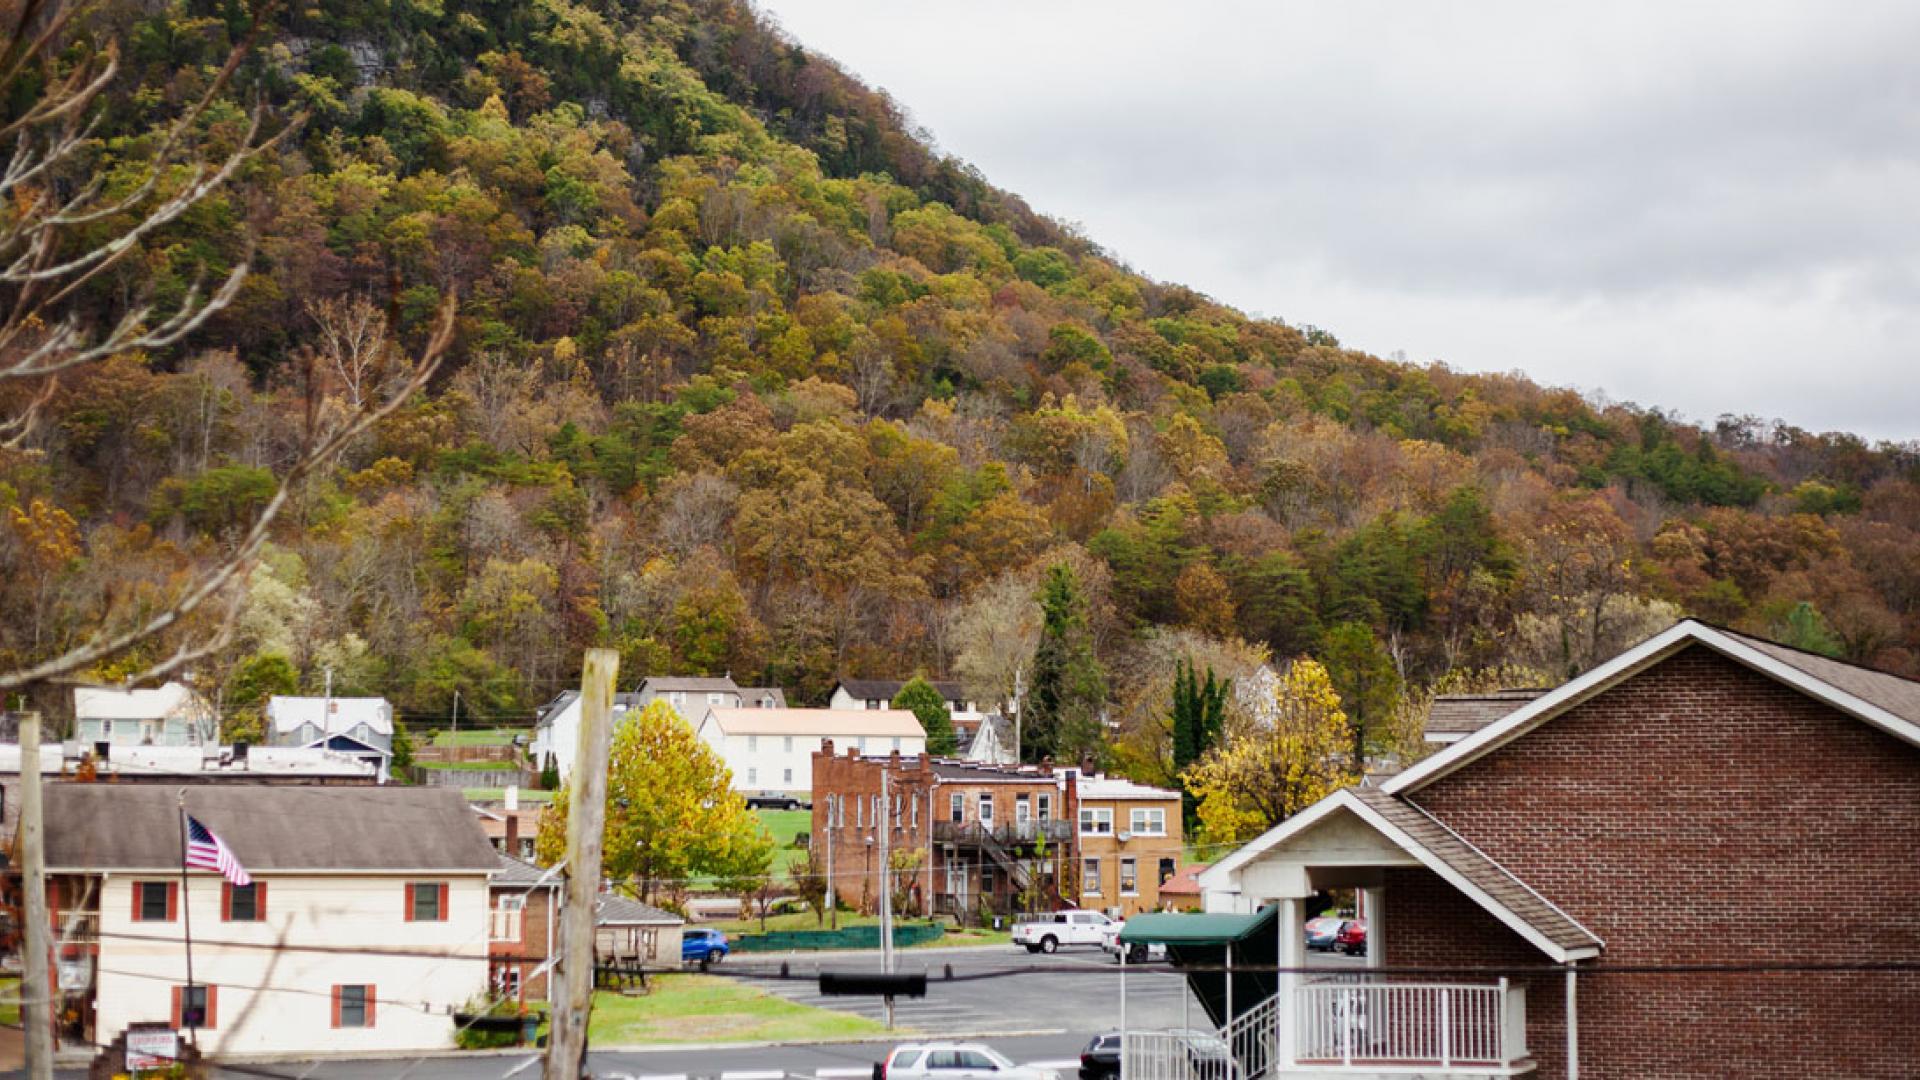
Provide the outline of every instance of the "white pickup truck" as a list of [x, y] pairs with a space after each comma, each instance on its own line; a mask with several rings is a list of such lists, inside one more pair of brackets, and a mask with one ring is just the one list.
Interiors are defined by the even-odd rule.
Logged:
[[1059, 947], [1073, 945], [1100, 947], [1104, 930], [1112, 920], [1103, 913], [1089, 911], [1067, 910], [1052, 913], [1023, 916], [1014, 925], [1011, 936], [1015, 945], [1024, 946], [1029, 953], [1054, 953]]

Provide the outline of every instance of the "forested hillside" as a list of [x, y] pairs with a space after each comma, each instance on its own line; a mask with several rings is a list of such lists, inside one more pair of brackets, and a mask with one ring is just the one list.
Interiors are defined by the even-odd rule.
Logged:
[[[1920, 452], [1739, 418], [1703, 430], [1648, 408], [1595, 404], [1524, 379], [1383, 362], [1304, 324], [1254, 320], [1181, 286], [1152, 281], [916, 138], [899, 108], [726, 0], [304, 0], [264, 12], [253, 48], [191, 137], [216, 157], [244, 138], [256, 97], [282, 140], [76, 293], [83, 318], [108, 326], [145, 296], [165, 305], [246, 260], [253, 268], [228, 307], [179, 343], [65, 372], [20, 444], [0, 453], [5, 655], [15, 665], [82, 641], [113, 610], [152, 605], [246, 529], [328, 403], [377, 391], [382, 375], [422, 348], [443, 299], [458, 302], [454, 340], [433, 382], [298, 493], [249, 585], [234, 637], [197, 669], [243, 725], [266, 693], [298, 687], [387, 695], [416, 727], [449, 714], [518, 721], [576, 677], [582, 647], [616, 646], [626, 684], [649, 672], [723, 672], [816, 703], [838, 675], [952, 674], [998, 701], [1032, 673], [1041, 597], [1091, 648], [1067, 660], [1122, 726], [1121, 761], [1152, 759], [1179, 659], [1243, 678], [1263, 659], [1320, 658], [1355, 718], [1377, 724], [1426, 687], [1559, 679], [1685, 613], [1906, 674], [1920, 673]], [[85, 163], [111, 190], [137, 186], [163, 129], [201, 94], [250, 24], [243, 2], [106, 2], [71, 32], [120, 51]], [[94, 675], [121, 675], [173, 647], [165, 635]], [[16, 413], [43, 390], [7, 387]]]

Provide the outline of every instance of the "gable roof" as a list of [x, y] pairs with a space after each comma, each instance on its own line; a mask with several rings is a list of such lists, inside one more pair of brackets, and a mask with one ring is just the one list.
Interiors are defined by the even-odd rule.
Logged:
[[[884, 700], [890, 702], [906, 684], [907, 680], [863, 679], [841, 679], [836, 688], [845, 689], [851, 697], [861, 700]], [[966, 701], [966, 696], [963, 686], [956, 680], [925, 680], [931, 685], [948, 701]]]
[[684, 925], [685, 920], [679, 916], [620, 894], [602, 893], [595, 903], [595, 926], [652, 925], [664, 925], [675, 926]]
[[1474, 732], [1550, 691], [1543, 689], [1504, 689], [1489, 693], [1435, 695], [1424, 730], [1427, 741], [1443, 742], [1452, 741]]
[[776, 687], [740, 687], [738, 691], [743, 705], [751, 707], [772, 708], [786, 708], [787, 704], [783, 689]]
[[302, 697], [275, 695], [269, 699], [266, 714], [274, 731], [281, 733], [294, 731], [304, 724], [310, 723], [323, 732], [342, 733], [364, 722], [374, 732], [385, 735], [393, 734], [392, 707], [384, 697]]
[[[222, 838], [249, 872], [341, 871], [486, 873], [497, 869], [497, 857], [457, 788], [233, 784], [190, 787], [184, 790], [185, 810]], [[129, 870], [178, 872], [182, 858], [178, 808], [182, 790], [172, 785], [55, 783], [45, 786], [46, 859], [49, 870], [93, 872]]]
[[891, 709], [875, 710], [846, 710], [787, 708], [733, 708], [711, 707], [706, 714], [721, 731], [729, 735], [759, 734], [835, 737], [886, 736], [924, 738], [925, 732], [912, 711]]
[[490, 882], [491, 886], [525, 890], [533, 888], [558, 889], [565, 880], [561, 873], [548, 876], [546, 871], [535, 865], [502, 853], [497, 855], [498, 866]]
[[1689, 619], [1681, 622], [1454, 743], [1382, 784], [1381, 790], [1394, 795], [1414, 791], [1527, 734], [1558, 715], [1690, 646], [1703, 646], [1907, 742], [1920, 747], [1920, 683], [1767, 642]]
[[741, 690], [730, 677], [666, 676], [648, 676], [641, 684], [640, 692], [657, 694], [674, 692], [689, 693], [703, 693], [714, 692], [737, 694]]
[[169, 682], [159, 687], [127, 689], [83, 686], [75, 687], [72, 692], [76, 718], [81, 720], [102, 719], [152, 720], [173, 717], [193, 718], [210, 712], [205, 702], [197, 697], [190, 688], [178, 682]]
[[1558, 962], [1595, 956], [1604, 948], [1601, 940], [1555, 905], [1423, 809], [1410, 802], [1375, 789], [1347, 788], [1333, 793], [1240, 848], [1200, 874], [1202, 888], [1217, 888], [1230, 874], [1338, 812], [1351, 813]]

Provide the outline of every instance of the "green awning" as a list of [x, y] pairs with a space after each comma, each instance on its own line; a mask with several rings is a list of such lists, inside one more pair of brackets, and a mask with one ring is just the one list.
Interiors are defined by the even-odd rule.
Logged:
[[[1276, 965], [1278, 945], [1278, 905], [1269, 905], [1252, 914], [1191, 914], [1157, 913], [1138, 915], [1127, 921], [1120, 935], [1121, 943], [1164, 943], [1169, 961], [1177, 967], [1225, 967], [1231, 957], [1232, 965]], [[1217, 1029], [1228, 1024], [1226, 978], [1220, 971], [1187, 971], [1186, 979]], [[1277, 976], [1270, 970], [1262, 973], [1238, 972], [1233, 976], [1232, 1011], [1236, 1019], [1277, 992]]]
[[1131, 942], [1198, 945], [1211, 944], [1223, 946], [1229, 942], [1242, 942], [1256, 932], [1262, 923], [1271, 918], [1268, 908], [1252, 914], [1230, 913], [1153, 913], [1141, 914], [1127, 920], [1120, 935], [1120, 942]]

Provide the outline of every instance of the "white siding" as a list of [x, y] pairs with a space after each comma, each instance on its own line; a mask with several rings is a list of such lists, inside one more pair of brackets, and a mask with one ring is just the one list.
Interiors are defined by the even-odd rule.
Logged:
[[[811, 792], [813, 787], [811, 773], [812, 755], [820, 749], [825, 736], [762, 734], [757, 736], [720, 734], [715, 724], [708, 722], [702, 724], [701, 735], [726, 761], [732, 773], [732, 785], [735, 790]], [[866, 736], [864, 752], [883, 755], [892, 752], [894, 736]], [[920, 736], [900, 736], [900, 750], [902, 757], [913, 757], [925, 751], [925, 738]], [[859, 743], [857, 738], [840, 736], [835, 738], [837, 753]], [[792, 772], [792, 782], [784, 780], [788, 770]], [[793, 749], [786, 749], [789, 737]]]
[[[196, 872], [188, 887], [194, 938], [195, 984], [217, 986], [215, 1029], [200, 1032], [201, 1047], [212, 1054], [327, 1054], [426, 1050], [453, 1046], [453, 1023], [447, 1012], [487, 988], [487, 891], [485, 875], [259, 875], [267, 885], [267, 920], [259, 923], [221, 922], [221, 879]], [[102, 939], [97, 988], [99, 1039], [107, 1042], [133, 1021], [170, 1021], [173, 987], [185, 984], [181, 923], [133, 922], [131, 888], [136, 880], [179, 880], [165, 874], [139, 877], [114, 875], [105, 882], [101, 908]], [[378, 994], [373, 1028], [333, 1029], [331, 989], [336, 984], [372, 984]], [[447, 881], [449, 918], [442, 922], [410, 922], [405, 919], [406, 881]], [[300, 951], [301, 944], [431, 954], [406, 956]], [[222, 946], [221, 942], [289, 946], [277, 949]], [[115, 935], [159, 936], [167, 940], [143, 941]]]

